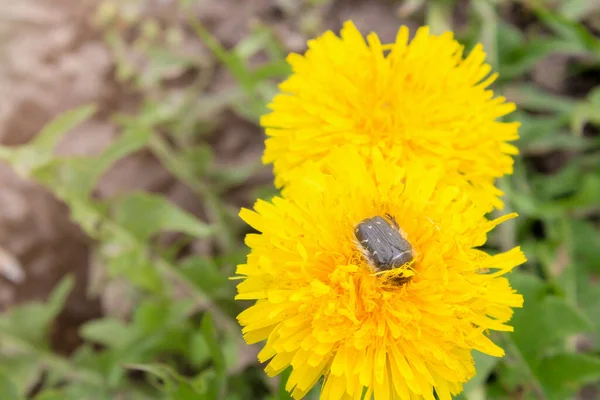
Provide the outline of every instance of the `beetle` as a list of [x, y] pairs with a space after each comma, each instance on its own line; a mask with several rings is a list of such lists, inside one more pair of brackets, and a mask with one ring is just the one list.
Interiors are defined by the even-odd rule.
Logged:
[[386, 214], [388, 220], [380, 216], [376, 216], [365, 219], [356, 226], [354, 233], [360, 247], [368, 261], [379, 271], [384, 271], [393, 269], [401, 266], [413, 260], [413, 251], [412, 246], [402, 235], [398, 224], [393, 216]]

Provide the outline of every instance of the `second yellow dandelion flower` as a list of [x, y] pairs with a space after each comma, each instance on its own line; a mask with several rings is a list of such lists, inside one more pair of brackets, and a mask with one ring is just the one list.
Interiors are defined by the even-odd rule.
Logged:
[[516, 107], [501, 97], [494, 97], [489, 85], [497, 78], [485, 60], [485, 53], [479, 44], [464, 58], [463, 49], [450, 32], [437, 36], [430, 34], [427, 27], [420, 28], [410, 42], [407, 27], [399, 29], [395, 43], [384, 46], [373, 32], [365, 39], [351, 22], [346, 22], [339, 37], [330, 31], [307, 44], [309, 48], [305, 55], [291, 54], [288, 59], [293, 69], [293, 75], [280, 85], [281, 92], [270, 105], [272, 112], [260, 120], [268, 136], [263, 162], [273, 163], [277, 186], [282, 188], [289, 180], [293, 170], [310, 160], [318, 162], [339, 145], [354, 145], [367, 159], [373, 147], [378, 148], [390, 162], [404, 165], [416, 159], [443, 166], [449, 177], [466, 180], [484, 194], [496, 197], [501, 193], [494, 186], [494, 179], [512, 172], [512, 156], [519, 151], [508, 142], [518, 139], [518, 123], [499, 122], [499, 118], [513, 111]]

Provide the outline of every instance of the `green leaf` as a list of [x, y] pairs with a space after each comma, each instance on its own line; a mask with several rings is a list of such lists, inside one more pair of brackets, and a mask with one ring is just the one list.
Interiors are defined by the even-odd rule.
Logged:
[[574, 299], [593, 324], [595, 329], [596, 343], [600, 345], [600, 283], [597, 279], [600, 274], [600, 238], [597, 227], [590, 222], [573, 219], [569, 219], [566, 223], [566, 238], [565, 243], [568, 248], [568, 255], [570, 263], [560, 278], [565, 291]]
[[587, 100], [592, 104], [598, 106], [600, 106], [600, 87], [596, 87], [592, 89], [591, 90], [587, 96]]
[[37, 395], [34, 399], [37, 400], [65, 400], [65, 394], [60, 391], [56, 390], [49, 390], [41, 393]]
[[190, 342], [189, 357], [191, 362], [198, 366], [202, 365], [211, 358], [211, 355], [209, 347], [204, 335], [202, 332], [195, 332], [192, 336]]
[[214, 158], [211, 147], [205, 145], [200, 145], [194, 146], [182, 150], [178, 154], [179, 164], [184, 165], [186, 170], [184, 173], [191, 178], [197, 180], [204, 176], [206, 172], [214, 162]]
[[550, 293], [550, 286], [534, 276], [520, 273], [513, 273], [510, 278], [512, 285], [526, 299], [523, 309], [516, 309], [512, 321], [514, 332], [510, 335], [523, 354], [526, 361], [533, 365], [537, 365], [538, 361], [543, 357], [550, 346], [565, 339], [572, 334], [584, 332], [588, 332], [593, 328], [588, 320], [582, 312], [564, 300]]
[[142, 334], [147, 334], [156, 333], [169, 326], [172, 321], [177, 321], [185, 317], [190, 310], [190, 301], [183, 301], [171, 303], [166, 301], [146, 301], [139, 306], [135, 311], [133, 317], [133, 322], [137, 330]]
[[150, 144], [152, 150], [168, 170], [194, 190], [196, 194], [202, 198], [207, 214], [212, 217], [215, 228], [216, 240], [222, 249], [227, 250], [231, 249], [234, 245], [236, 238], [231, 228], [231, 224], [226, 220], [227, 214], [223, 203], [212, 190], [213, 188], [201, 182], [196, 175], [196, 171], [191, 164], [174, 152], [166, 142], [158, 137], [154, 137]]
[[[141, 88], [149, 90], [156, 86], [164, 79], [175, 74], [182, 73], [185, 69], [193, 67], [197, 64], [203, 64], [202, 59], [195, 57], [191, 57], [189, 52], [182, 55], [174, 53], [168, 49], [153, 46], [145, 49], [145, 54], [148, 59], [147, 67], [137, 77], [137, 83]], [[199, 53], [191, 53], [191, 55]]]
[[580, 55], [586, 53], [586, 48], [576, 41], [551, 36], [533, 35], [525, 36], [523, 32], [517, 27], [507, 22], [500, 20], [497, 24], [497, 39], [499, 55], [499, 64], [498, 68], [499, 80], [505, 82], [514, 81], [515, 78], [520, 77], [532, 70], [539, 61], [552, 54], [559, 53], [569, 55]]
[[47, 304], [47, 309], [49, 321], [50, 320], [54, 319], [62, 310], [66, 302], [69, 295], [73, 289], [75, 284], [74, 278], [69, 275], [62, 279], [59, 283], [53, 290], [48, 299]]
[[598, 235], [598, 228], [589, 221], [585, 221], [576, 219], [568, 219], [567, 224], [568, 234], [570, 238], [568, 243], [573, 263], [583, 272], [589, 273], [592, 272], [600, 274], [600, 235]]
[[61, 311], [68, 296], [73, 287], [74, 283], [72, 276], [67, 276], [56, 286], [50, 295], [46, 303], [33, 302], [16, 307], [4, 314], [0, 316], [0, 331], [8, 332], [20, 340], [26, 341], [30, 344], [42, 347], [46, 347], [47, 336], [51, 323]]
[[130, 328], [124, 324], [121, 320], [109, 317], [109, 318], [98, 319], [90, 321], [83, 325], [80, 329], [80, 334], [84, 339], [110, 347], [121, 347], [128, 341], [132, 333]]
[[570, 211], [580, 209], [582, 209], [599, 206], [600, 202], [600, 174], [585, 174], [582, 178], [578, 191], [572, 196], [560, 201], [562, 208]]
[[174, 301], [167, 301], [166, 299], [161, 301], [149, 300], [142, 302], [134, 312], [131, 323], [127, 327], [130, 332], [124, 340], [108, 352], [109, 359], [107, 363], [107, 380], [110, 387], [116, 387], [123, 380], [125, 372], [122, 367], [123, 364], [149, 364], [162, 354], [181, 354], [188, 350], [189, 336], [193, 326], [189, 320], [191, 313], [195, 311], [197, 306], [194, 302], [188, 300]]
[[55, 159], [35, 171], [33, 176], [39, 181], [46, 185], [59, 194], [66, 201], [70, 203], [82, 199], [87, 199], [91, 191], [96, 185], [98, 180], [115, 162], [124, 157], [143, 148], [151, 138], [152, 131], [140, 126], [136, 126], [127, 129], [106, 149], [97, 157], [72, 157], [65, 159]]
[[571, 21], [577, 21], [584, 18], [592, 13], [597, 9], [598, 5], [591, 1], [587, 0], [563, 0], [560, 4], [557, 13], [567, 19]]
[[526, 374], [519, 376], [537, 391], [543, 393], [547, 396], [551, 395], [553, 388], [547, 387], [547, 382], [543, 380], [543, 366], [547, 359], [557, 352], [564, 351], [566, 346], [565, 341], [570, 335], [583, 332], [588, 332], [593, 329], [591, 323], [580, 310], [560, 297], [551, 294], [549, 286], [535, 276], [518, 273], [513, 273], [510, 277], [511, 283], [516, 290], [524, 296], [525, 301], [523, 309], [516, 309], [511, 322], [514, 327], [514, 333], [504, 335], [508, 354], [513, 354], [525, 369]]
[[554, 13], [541, 7], [536, 7], [535, 12], [538, 18], [558, 35], [568, 41], [577, 44], [582, 50], [590, 53], [598, 59], [600, 56], [600, 41], [590, 32], [586, 29], [584, 25], [571, 21], [556, 13]]
[[545, 388], [548, 395], [548, 400], [561, 400], [571, 398], [578, 390], [582, 385], [596, 383], [600, 380], [600, 358], [581, 354], [563, 353], [544, 359], [542, 364], [538, 368], [538, 375]]
[[281, 373], [280, 380], [280, 381], [276, 395], [275, 400], [292, 400], [292, 398], [290, 394], [286, 389], [286, 384], [292, 371], [292, 367], [288, 367], [285, 371]]
[[577, 286], [578, 291], [577, 295], [579, 303], [588, 317], [594, 325], [596, 333], [596, 342], [600, 344], [600, 283], [593, 281], [599, 278], [589, 275], [582, 275], [581, 278], [585, 281]]
[[121, 276], [125, 277], [139, 288], [144, 289], [152, 293], [160, 294], [164, 292], [165, 288], [165, 283], [163, 278], [150, 258], [149, 250], [144, 245], [133, 240], [128, 233], [120, 232], [112, 232], [111, 237], [105, 239], [103, 251], [107, 258], [106, 262], [108, 271], [111, 276]]
[[164, 197], [147, 193], [137, 192], [125, 196], [117, 200], [114, 206], [115, 213], [114, 218], [118, 223], [130, 232], [139, 240], [144, 241], [148, 240], [150, 236], [161, 231], [174, 231], [183, 232], [198, 238], [204, 238], [210, 236], [213, 232], [212, 228], [201, 222], [192, 215], [187, 212], [180, 209]]
[[242, 55], [227, 51], [219, 42], [216, 38], [197, 21], [192, 18], [191, 24], [197, 35], [226, 67], [239, 82], [247, 85], [249, 78], [249, 72]]
[[[105, 378], [114, 361], [111, 357], [110, 349], [98, 350], [96, 343], [86, 342], [76, 348], [70, 357], [70, 362], [78, 369], [86, 370], [100, 377], [100, 385], [106, 387], [105, 382]], [[53, 384], [60, 384], [64, 378], [64, 374], [60, 371], [53, 373], [51, 370], [48, 382], [49, 387]]]
[[[254, 71], [254, 75], [255, 79], [261, 81], [269, 79], [278, 78], [284, 77], [290, 75], [292, 71], [290, 66], [284, 59], [280, 60], [272, 61], [266, 64], [260, 66]], [[276, 87], [270, 85], [267, 87]], [[269, 96], [270, 99], [273, 96]]]
[[571, 128], [574, 133], [581, 136], [583, 133], [584, 126], [588, 123], [590, 123], [596, 126], [600, 125], [600, 117], [598, 114], [598, 109], [599, 105], [587, 102], [580, 104], [575, 108], [571, 124]]
[[553, 94], [543, 91], [535, 86], [527, 84], [520, 84], [507, 86], [504, 92], [508, 99], [515, 102], [519, 107], [530, 111], [547, 112], [553, 112], [571, 115], [576, 107], [576, 103], [571, 99]]
[[[521, 122], [520, 135], [517, 145], [523, 154], [532, 155], [545, 155], [550, 152], [555, 151], [583, 151], [594, 148], [597, 144], [594, 140], [576, 135], [568, 131], [567, 124], [568, 118], [564, 116], [532, 116], [523, 112], [518, 112], [511, 116], [511, 120], [513, 120]], [[572, 164], [568, 164], [564, 167], [567, 167]]]
[[250, 58], [255, 55], [262, 50], [267, 46], [268, 42], [272, 40], [271, 32], [266, 29], [260, 29], [262, 30], [252, 32], [252, 34], [238, 42], [235, 46], [233, 51], [242, 59], [246, 60]]
[[96, 110], [95, 106], [88, 105], [71, 110], [60, 115], [45, 126], [42, 130], [30, 143], [13, 149], [11, 148], [0, 146], [0, 158], [9, 162], [18, 172], [24, 176], [28, 176], [31, 171], [44, 165], [52, 160], [55, 148], [64, 135], [70, 131], [76, 126], [93, 115]]
[[54, 159], [32, 172], [32, 176], [51, 190], [69, 206], [71, 216], [84, 230], [88, 234], [93, 237], [98, 237], [101, 224], [106, 216], [105, 205], [93, 202], [89, 197], [91, 190], [95, 187], [98, 180], [107, 169], [117, 160], [143, 147], [148, 141], [150, 137], [150, 131], [141, 129], [126, 129], [120, 137], [100, 155], [92, 158], [75, 157], [63, 159], [59, 158]]
[[52, 151], [64, 134], [68, 132], [85, 120], [91, 117], [96, 111], [96, 107], [93, 105], [86, 105], [66, 112], [56, 117], [53, 121], [46, 125], [31, 143], [31, 146], [35, 148], [42, 153], [47, 153]]
[[493, 382], [487, 386], [486, 391], [483, 395], [477, 398], [472, 400], [505, 400], [510, 399], [514, 397], [511, 393], [507, 392], [507, 389], [498, 382]]
[[[29, 392], [39, 381], [43, 367], [36, 356], [19, 352], [14, 355], [4, 355], [0, 356], [0, 376], [10, 377], [11, 383], [15, 386], [18, 393], [25, 394]], [[2, 336], [0, 336], [3, 345], [9, 348], [5, 340], [2, 340]]]
[[[568, 199], [581, 190], [582, 182], [582, 177], [586, 175], [582, 169], [583, 168], [575, 161], [566, 165], [557, 172], [550, 175], [532, 174], [529, 180], [533, 191], [530, 195], [541, 200], [550, 200], [560, 205], [558, 202]], [[562, 210], [563, 215], [566, 210]]]
[[24, 398], [19, 395], [16, 385], [9, 379], [8, 375], [4, 372], [0, 371], [0, 392], [2, 395], [2, 400], [21, 400]]
[[202, 320], [201, 329], [210, 350], [214, 366], [215, 378], [210, 390], [211, 398], [222, 398], [225, 392], [227, 379], [225, 359], [220, 345], [216, 337], [216, 333], [214, 329], [212, 318], [210, 314], [206, 313]]
[[181, 272], [192, 283], [206, 293], [213, 297], [219, 292], [228, 281], [226, 277], [219, 269], [214, 259], [206, 257], [189, 257], [181, 263]]
[[[283, 59], [272, 61], [273, 65], [254, 71], [248, 64], [245, 56], [256, 51], [256, 47], [261, 43], [264, 30], [259, 31], [254, 34], [260, 36], [258, 40], [252, 39], [242, 43], [237, 50], [229, 51], [224, 48], [218, 40], [195, 19], [191, 19], [190, 24], [198, 36], [214, 54], [217, 58], [229, 71], [233, 76], [242, 90], [243, 95], [233, 102], [234, 109], [245, 118], [251, 121], [257, 122], [261, 116], [268, 112], [266, 103], [277, 92], [275, 84], [266, 78], [271, 75], [275, 76], [280, 73], [287, 75], [291, 68], [285, 66]], [[278, 56], [277, 52], [270, 51], [271, 56]]]
[[169, 400], [210, 400], [205, 397], [204, 392], [199, 391], [201, 386], [202, 385], [195, 385], [198, 387], [188, 384], [182, 384], [172, 393], [168, 396]]
[[214, 363], [215, 364], [215, 368], [218, 374], [225, 374], [225, 361], [221, 350], [222, 350], [217, 340], [212, 318], [210, 314], [208, 313], [203, 316], [201, 326], [201, 330], [203, 333], [211, 351], [211, 355]]
[[[115, 400], [114, 397], [106, 387], [92, 386], [78, 382], [74, 382], [68, 385], [63, 384], [61, 389], [49, 392], [49, 400], [53, 400], [56, 398], [63, 400]], [[159, 400], [154, 396], [145, 395], [145, 397], [135, 396], [135, 389], [121, 388], [118, 393], [128, 400]]]
[[247, 182], [250, 177], [260, 171], [264, 166], [259, 162], [254, 161], [245, 165], [236, 166], [228, 168], [217, 168], [213, 167], [210, 173], [211, 178], [217, 183], [213, 185], [217, 193], [221, 193], [230, 188]]
[[201, 393], [201, 389], [197, 386], [196, 382], [191, 381], [181, 375], [167, 364], [131, 364], [125, 365], [126, 368], [145, 372], [155, 378], [150, 382], [157, 388], [163, 392], [172, 396], [177, 396], [172, 398], [182, 399], [185, 398], [182, 394], [188, 392], [187, 390], [182, 390], [182, 386], [193, 391], [196, 395]]
[[547, 296], [543, 303], [545, 322], [546, 326], [552, 330], [546, 331], [543, 340], [539, 340], [540, 346], [544, 345], [547, 341], [548, 345], [564, 339], [573, 334], [592, 331], [593, 327], [592, 323], [582, 311], [563, 299], [556, 296]]

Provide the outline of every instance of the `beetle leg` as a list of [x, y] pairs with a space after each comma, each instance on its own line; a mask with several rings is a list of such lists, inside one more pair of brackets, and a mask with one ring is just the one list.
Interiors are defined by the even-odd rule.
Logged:
[[400, 229], [398, 224], [395, 218], [395, 217], [388, 213], [386, 213], [386, 217], [391, 221], [394, 227], [398, 230]]

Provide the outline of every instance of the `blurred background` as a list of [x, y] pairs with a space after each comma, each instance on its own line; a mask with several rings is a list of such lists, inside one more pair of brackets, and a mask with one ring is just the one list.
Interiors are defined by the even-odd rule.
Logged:
[[[257, 123], [278, 83], [290, 73], [284, 58], [288, 52], [304, 52], [307, 40], [329, 29], [339, 32], [343, 21], [351, 18], [362, 32], [376, 31], [384, 43], [393, 41], [401, 23], [412, 29], [427, 23], [436, 34], [451, 29], [467, 49], [482, 41], [494, 70], [501, 74], [493, 89], [517, 103], [519, 110], [508, 118], [523, 122], [514, 175], [499, 183], [506, 194], [504, 212], [517, 211], [521, 217], [503, 224], [490, 238], [486, 249], [494, 253], [521, 244], [530, 261], [509, 279], [525, 295], [526, 307], [514, 314], [515, 333], [492, 336], [508, 353], [501, 361], [475, 353], [478, 373], [458, 399], [600, 399], [600, 130], [600, 2], [591, 0], [538, 1], [308, 0], [0, 0], [0, 338], [0, 400], [289, 399], [279, 379], [267, 379], [256, 359], [257, 347], [244, 345], [235, 317], [247, 304], [233, 301], [236, 282], [228, 280], [247, 253], [242, 239], [249, 230], [236, 215], [241, 207], [275, 195], [270, 167], [261, 166], [264, 135]], [[318, 399], [318, 386], [308, 397]]]

